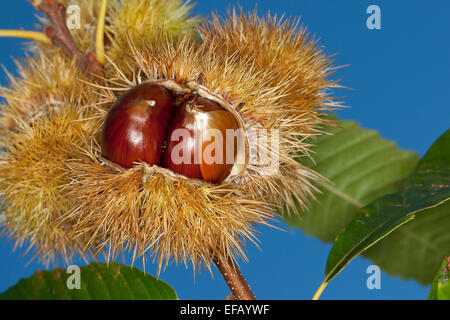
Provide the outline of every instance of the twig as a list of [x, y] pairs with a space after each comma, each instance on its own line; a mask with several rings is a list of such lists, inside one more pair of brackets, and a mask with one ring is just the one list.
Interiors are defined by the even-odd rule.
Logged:
[[97, 28], [96, 37], [96, 56], [99, 63], [103, 65], [105, 62], [105, 50], [104, 46], [105, 46], [104, 41], [106, 13], [107, 9], [108, 0], [101, 0], [100, 12], [99, 12]]
[[33, 31], [15, 30], [0, 30], [0, 37], [10, 37], [26, 39], [30, 39], [38, 41], [40, 41], [47, 44], [51, 44], [50, 40], [44, 33], [40, 32]]
[[227, 296], [227, 300], [256, 300], [255, 296], [248, 284], [237, 267], [232, 261], [231, 259], [225, 262], [216, 258], [214, 261], [218, 269], [221, 273], [224, 279], [232, 292], [232, 296]]
[[103, 77], [103, 66], [98, 62], [94, 53], [90, 53], [83, 55], [75, 43], [66, 25], [66, 9], [64, 5], [56, 0], [32, 0], [32, 4], [36, 9], [41, 11], [48, 16], [51, 24], [45, 30], [45, 34], [49, 37], [53, 44], [59, 47], [70, 57], [75, 58], [75, 59], [79, 65], [85, 72], [94, 76], [94, 80], [97, 82]]

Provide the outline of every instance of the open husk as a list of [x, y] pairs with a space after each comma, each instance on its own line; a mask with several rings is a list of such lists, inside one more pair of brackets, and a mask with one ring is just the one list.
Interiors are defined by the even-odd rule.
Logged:
[[[19, 76], [10, 78], [10, 85], [0, 91], [6, 101], [2, 108], [0, 120], [0, 147], [5, 150], [0, 157], [0, 192], [4, 230], [21, 245], [27, 243], [36, 248], [36, 255], [48, 263], [60, 254], [69, 263], [76, 253], [88, 259], [102, 252], [113, 258], [123, 251], [131, 251], [134, 258], [155, 258], [160, 269], [172, 260], [199, 267], [204, 263], [208, 268], [214, 256], [224, 260], [245, 257], [245, 242], [257, 242], [257, 224], [268, 224], [281, 207], [306, 210], [308, 201], [314, 194], [313, 180], [319, 179], [318, 175], [297, 160], [309, 156], [310, 145], [307, 139], [321, 133], [318, 126], [325, 123], [322, 113], [339, 105], [329, 95], [330, 89], [338, 85], [327, 78], [334, 72], [329, 59], [305, 30], [294, 21], [232, 11], [224, 18], [214, 15], [194, 32], [195, 19], [188, 15], [188, 7], [179, 1], [129, 0], [120, 2], [112, 1], [108, 10], [107, 33], [112, 42], [106, 48], [105, 85], [94, 84], [61, 50], [46, 44], [30, 43], [32, 54], [18, 64]], [[226, 181], [219, 185], [185, 178], [162, 168], [141, 163], [128, 170], [121, 169], [103, 158], [99, 144], [103, 122], [109, 109], [122, 93], [143, 81], [157, 81], [183, 88], [193, 88], [218, 101], [237, 117], [247, 137], [246, 158]], [[94, 46], [92, 30], [74, 30], [74, 37], [82, 49], [87, 50]], [[89, 1], [80, 1], [81, 10], [93, 26], [98, 8]]]

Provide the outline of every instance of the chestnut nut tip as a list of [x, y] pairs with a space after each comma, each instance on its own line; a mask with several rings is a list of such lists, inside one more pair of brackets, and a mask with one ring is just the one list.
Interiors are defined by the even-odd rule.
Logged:
[[232, 169], [234, 162], [228, 159], [235, 159], [237, 148], [235, 141], [227, 142], [227, 130], [236, 130], [240, 128], [234, 116], [217, 102], [201, 96], [195, 91], [181, 95], [177, 95], [162, 85], [146, 82], [132, 88], [120, 96], [107, 115], [103, 129], [102, 145], [104, 156], [124, 168], [131, 168], [135, 163], [143, 161], [151, 165], [157, 165], [190, 178], [200, 179], [215, 184], [220, 183], [228, 177]]

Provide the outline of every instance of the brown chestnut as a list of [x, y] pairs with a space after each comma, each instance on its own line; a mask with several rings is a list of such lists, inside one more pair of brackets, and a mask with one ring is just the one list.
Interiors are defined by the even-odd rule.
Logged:
[[135, 163], [143, 161], [151, 165], [158, 165], [190, 178], [194, 178], [217, 184], [227, 178], [233, 167], [237, 149], [233, 133], [239, 128], [238, 123], [232, 114], [226, 110], [218, 103], [194, 93], [178, 97], [162, 85], [151, 83], [143, 83], [129, 90], [117, 100], [108, 114], [104, 125], [102, 146], [105, 157], [125, 168], [131, 168]]
[[[219, 183], [225, 179], [230, 173], [234, 162], [234, 156], [237, 150], [234, 140], [230, 142], [227, 138], [227, 130], [234, 130], [238, 129], [238, 124], [232, 115], [217, 103], [213, 101], [202, 97], [194, 96], [193, 98], [181, 104], [175, 114], [167, 140], [167, 147], [164, 154], [162, 165], [166, 168], [170, 169], [175, 172], [192, 178], [196, 178], [213, 183]], [[232, 161], [230, 161], [230, 154]]]
[[167, 129], [172, 116], [175, 105], [175, 99], [170, 91], [162, 86], [154, 84], [144, 83], [131, 89], [118, 99], [108, 114], [104, 125], [103, 134], [103, 152], [105, 157], [125, 168], [131, 168], [135, 162], [144, 161], [151, 165], [159, 165]]

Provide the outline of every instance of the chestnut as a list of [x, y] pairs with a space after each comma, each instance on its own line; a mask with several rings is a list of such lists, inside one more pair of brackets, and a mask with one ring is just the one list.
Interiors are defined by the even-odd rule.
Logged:
[[159, 165], [167, 129], [169, 125], [175, 105], [175, 99], [171, 92], [162, 86], [148, 83], [144, 83], [129, 90], [117, 100], [108, 114], [104, 126], [102, 143], [104, 156], [110, 160], [125, 168], [131, 168], [133, 164], [140, 161], [144, 161], [151, 165]]
[[102, 142], [103, 153], [106, 158], [125, 168], [130, 168], [135, 164], [142, 161], [152, 165], [157, 165], [190, 178], [200, 179], [211, 183], [218, 184], [228, 177], [233, 167], [236, 157], [237, 147], [234, 138], [229, 139], [239, 127], [238, 122], [232, 114], [215, 101], [201, 96], [194, 92], [190, 94], [178, 95], [160, 84], [144, 82], [124, 93], [116, 102], [108, 113], [104, 124]]
[[238, 125], [232, 114], [225, 110], [218, 103], [202, 97], [194, 96], [189, 100], [183, 102], [178, 109], [175, 114], [167, 140], [167, 147], [164, 154], [162, 165], [166, 168], [170, 169], [175, 172], [191, 178], [201, 179], [208, 182], [215, 183], [220, 183], [230, 174], [234, 161], [227, 161], [236, 154], [237, 150], [234, 140], [230, 142], [227, 138], [227, 130], [234, 130], [238, 129]]

